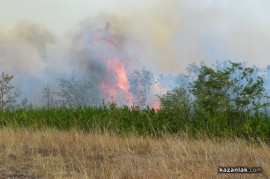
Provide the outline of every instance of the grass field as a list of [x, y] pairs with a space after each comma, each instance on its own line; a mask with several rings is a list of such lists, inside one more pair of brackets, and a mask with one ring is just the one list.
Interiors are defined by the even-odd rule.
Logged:
[[[0, 130], [0, 178], [189, 178], [267, 178], [270, 174], [270, 150], [269, 146], [263, 143], [254, 145], [248, 144], [242, 140], [222, 140], [216, 141], [208, 139], [190, 139], [184, 136], [179, 137], [171, 135], [160, 138], [138, 137], [131, 135], [123, 137], [111, 134], [108, 132], [103, 133], [97, 132], [83, 133], [76, 130], [72, 131], [61, 131], [53, 129], [42, 129], [38, 130], [17, 128], [17, 129], [5, 127]], [[262, 167], [265, 173], [259, 174], [218, 174], [218, 166], [235, 166]]]

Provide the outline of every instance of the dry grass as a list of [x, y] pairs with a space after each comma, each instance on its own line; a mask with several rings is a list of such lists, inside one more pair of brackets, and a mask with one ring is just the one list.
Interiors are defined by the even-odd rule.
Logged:
[[[129, 137], [119, 137], [106, 134], [85, 134], [72, 131], [68, 132], [62, 132], [54, 130], [38, 131], [5, 128], [0, 130], [0, 178], [189, 178], [267, 178], [270, 174], [270, 148], [266, 144], [259, 147], [248, 145], [243, 140], [229, 141], [223, 141], [215, 142], [208, 139], [204, 140], [193, 140], [182, 137], [168, 137], [161, 139], [141, 138], [133, 136]], [[263, 167], [265, 173], [261, 174], [217, 174], [217, 166], [247, 166], [251, 167], [258, 166]]]

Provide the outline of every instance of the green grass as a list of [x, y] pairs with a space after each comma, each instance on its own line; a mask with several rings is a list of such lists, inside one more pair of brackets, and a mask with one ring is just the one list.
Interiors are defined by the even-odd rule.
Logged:
[[61, 130], [67, 130], [76, 129], [84, 131], [89, 131], [95, 129], [97, 129], [115, 132], [119, 134], [126, 134], [131, 133], [141, 135], [155, 135], [162, 132], [162, 128], [163, 124], [158, 120], [158, 116], [156, 112], [152, 109], [139, 110], [137, 109], [131, 109], [127, 107], [117, 108], [100, 108], [87, 107], [83, 108], [78, 108], [74, 109], [68, 108], [46, 109], [19, 110], [13, 111], [0, 111], [0, 127], [14, 127], [39, 129], [48, 128], [53, 128]]
[[[121, 135], [132, 135], [157, 137], [169, 134], [184, 134], [190, 137], [201, 137], [203, 136], [213, 138], [233, 138], [237, 137], [237, 131], [232, 128], [224, 127], [222, 123], [214, 122], [209, 119], [205, 125], [200, 125], [200, 120], [195, 118], [190, 120], [182, 121], [181, 114], [179, 113], [169, 114], [164, 115], [164, 111], [157, 111], [149, 108], [142, 110], [136, 108], [118, 107], [112, 105], [98, 108], [93, 107], [71, 108], [36, 109], [24, 110], [20, 109], [13, 111], [0, 111], [0, 128], [7, 127], [15, 128], [44, 129], [71, 130], [77, 130], [87, 132], [98, 130], [102, 132], [110, 132]], [[268, 143], [270, 138], [270, 122], [269, 118], [260, 118], [252, 119], [252, 118], [240, 128], [243, 130], [243, 136], [239, 136], [249, 140], [262, 140]]]

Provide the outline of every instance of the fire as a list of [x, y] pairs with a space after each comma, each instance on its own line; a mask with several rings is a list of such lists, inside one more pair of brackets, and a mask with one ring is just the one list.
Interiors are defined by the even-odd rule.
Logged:
[[162, 86], [160, 83], [156, 82], [155, 84], [154, 82], [153, 88], [154, 94], [159, 95], [157, 96], [152, 97], [152, 101], [151, 104], [152, 108], [154, 108], [156, 110], [160, 109], [160, 104], [158, 96], [160, 96], [164, 95], [167, 91], [167, 89], [163, 87]]
[[[116, 59], [117, 60], [112, 60], [108, 61], [107, 65], [107, 69], [112, 71], [116, 74], [117, 80], [117, 87], [121, 90], [119, 91], [125, 93], [123, 94], [125, 98], [125, 99], [128, 103], [130, 106], [132, 103], [132, 95], [129, 91], [130, 85], [128, 80], [127, 77], [124, 64], [120, 61]], [[122, 95], [118, 93], [118, 96]]]
[[[114, 42], [109, 38], [108, 34], [105, 34], [105, 38], [104, 36], [97, 36], [97, 37], [93, 39], [92, 43], [94, 46], [96, 55], [103, 61], [106, 63], [106, 71], [105, 78], [100, 84], [100, 88], [106, 98], [106, 100], [114, 99], [118, 104], [123, 104], [131, 106], [133, 97], [131, 93], [129, 91], [130, 85], [127, 76], [127, 70], [126, 63], [124, 63], [124, 60], [119, 50]], [[108, 29], [105, 30], [108, 31]]]
[[[130, 90], [130, 83], [127, 77], [129, 67], [127, 61], [122, 52], [117, 46], [117, 44], [111, 39], [109, 25], [107, 24], [104, 30], [99, 32], [94, 38], [92, 38], [90, 46], [93, 48], [95, 53], [99, 58], [102, 62], [106, 64], [104, 78], [100, 83], [100, 89], [103, 93], [106, 100], [114, 99], [118, 104], [123, 105], [127, 105], [132, 106], [134, 97]], [[151, 96], [150, 93], [147, 101], [148, 105], [156, 110], [160, 109], [159, 99], [156, 95], [160, 95], [164, 93], [164, 89], [160, 85], [155, 83], [152, 92], [153, 92]]]
[[100, 88], [106, 96], [107, 99], [116, 97], [118, 92], [117, 91], [113, 86], [113, 85], [110, 78], [109, 79], [109, 75], [106, 75], [106, 79], [105, 77], [104, 81], [101, 82]]
[[118, 82], [117, 84], [119, 88], [126, 92], [128, 91], [129, 87], [129, 83], [125, 73], [124, 65], [120, 63], [118, 62], [120, 61], [109, 61], [108, 63], [111, 68], [113, 68], [116, 73], [118, 77]]
[[156, 97], [153, 102], [152, 104], [152, 108], [156, 110], [159, 110], [160, 108], [159, 99]]
[[116, 48], [116, 45], [109, 39], [105, 38], [104, 41], [108, 46], [112, 48]]

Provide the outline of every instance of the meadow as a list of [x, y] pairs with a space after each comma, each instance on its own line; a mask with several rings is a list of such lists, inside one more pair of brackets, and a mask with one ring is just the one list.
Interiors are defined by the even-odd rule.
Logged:
[[[46, 129], [38, 130], [22, 128], [18, 129], [14, 129], [7, 127], [0, 129], [0, 154], [1, 158], [0, 163], [0, 178], [188, 178], [263, 178], [267, 178], [270, 174], [270, 153], [269, 146], [264, 143], [257, 145], [251, 145], [240, 139], [232, 140], [211, 140], [207, 138], [197, 140], [189, 138], [186, 136], [176, 136], [170, 135], [159, 138], [145, 137], [140, 137], [133, 135], [123, 137], [109, 132], [94, 131], [87, 133], [82, 132], [78, 130], [62, 131], [54, 129]], [[235, 166], [262, 167], [265, 172], [258, 174], [222, 174], [218, 173], [218, 166]]]
[[[188, 133], [183, 130], [173, 131], [174, 121], [162, 119], [163, 113], [149, 108], [142, 110], [125, 107], [117, 107], [113, 105], [96, 108], [92, 107], [78, 108], [36, 109], [9, 111], [0, 111], [0, 157], [0, 178], [267, 178], [270, 174], [270, 150], [268, 141], [231, 137], [212, 137], [206, 133]], [[263, 173], [257, 174], [220, 174], [217, 169], [221, 166], [234, 166], [263, 167]]]

